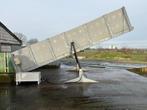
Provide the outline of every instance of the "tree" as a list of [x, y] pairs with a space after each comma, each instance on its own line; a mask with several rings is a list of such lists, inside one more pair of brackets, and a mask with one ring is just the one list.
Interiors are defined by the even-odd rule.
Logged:
[[37, 38], [33, 38], [29, 40], [27, 40], [27, 38], [24, 34], [16, 32], [14, 33], [22, 42], [22, 46], [25, 46], [33, 44], [38, 42], [38, 39]]
[[14, 33], [22, 42], [22, 46], [26, 46], [27, 44], [27, 38], [24, 34], [16, 32]]
[[30, 39], [27, 43], [27, 45], [30, 45], [38, 42], [38, 39], [37, 38], [34, 38]]

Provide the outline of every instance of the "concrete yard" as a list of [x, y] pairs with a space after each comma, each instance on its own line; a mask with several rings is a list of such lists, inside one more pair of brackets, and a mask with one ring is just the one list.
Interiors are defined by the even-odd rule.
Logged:
[[126, 70], [126, 65], [123, 67], [122, 65], [118, 67], [118, 65], [113, 64], [113, 66], [103, 65], [99, 62], [92, 62], [86, 61], [88, 62], [82, 62], [82, 66], [88, 71], [85, 71], [87, 77], [98, 81], [98, 83], [90, 84], [79, 84], [75, 83], [69, 84], [64, 84], [64, 82], [71, 79], [76, 77], [78, 73], [69, 70], [73, 69], [73, 64], [69, 62], [61, 65], [61, 68], [57, 69], [39, 69], [34, 71], [42, 71], [42, 82], [39, 86], [35, 83], [23, 83], [18, 86], [5, 84], [0, 84], [0, 110], [147, 110], [147, 78]]

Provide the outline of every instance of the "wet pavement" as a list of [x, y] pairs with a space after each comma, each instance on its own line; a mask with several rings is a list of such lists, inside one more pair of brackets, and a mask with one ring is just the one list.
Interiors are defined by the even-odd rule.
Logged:
[[42, 82], [39, 86], [37, 83], [21, 83], [19, 86], [2, 84], [0, 86], [0, 110], [147, 110], [147, 78], [126, 70], [126, 66], [118, 66], [117, 64], [112, 66], [105, 65], [98, 62], [86, 62], [82, 62], [82, 66], [86, 70], [85, 73], [87, 77], [98, 81], [98, 83], [90, 84], [79, 84], [75, 83], [69, 84], [65, 84], [64, 82], [73, 78], [77, 77], [77, 73], [69, 70], [73, 70], [73, 63], [70, 62], [62, 64], [60, 69], [39, 69], [34, 71], [42, 71]]

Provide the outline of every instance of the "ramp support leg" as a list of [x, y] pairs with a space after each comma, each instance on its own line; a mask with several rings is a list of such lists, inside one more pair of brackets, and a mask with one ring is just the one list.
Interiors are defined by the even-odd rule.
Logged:
[[97, 82], [97, 81], [89, 79], [85, 76], [81, 67], [80, 63], [78, 59], [76, 50], [74, 42], [71, 42], [71, 52], [73, 49], [75, 58], [77, 65], [78, 69], [79, 67], [78, 72], [79, 76], [77, 78], [69, 80], [70, 81], [66, 81], [66, 83], [72, 83], [76, 82], [81, 83], [93, 83]]

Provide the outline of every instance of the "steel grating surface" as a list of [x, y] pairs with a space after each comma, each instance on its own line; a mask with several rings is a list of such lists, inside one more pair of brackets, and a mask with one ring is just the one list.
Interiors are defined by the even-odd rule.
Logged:
[[42, 41], [35, 44], [33, 44], [22, 49], [16, 51], [12, 53], [15, 57], [18, 57], [21, 63], [19, 65], [15, 65], [18, 67], [16, 68], [20, 68], [20, 71], [29, 71], [47, 64], [70, 55], [70, 43], [74, 41], [77, 49], [77, 51], [83, 50], [92, 46], [100, 42], [113, 38], [130, 31], [133, 29], [128, 18], [126, 11], [124, 7], [122, 7], [122, 8], [102, 16], [88, 23], [82, 25], [78, 27], [68, 31], [52, 37], [47, 39], [47, 40]]

